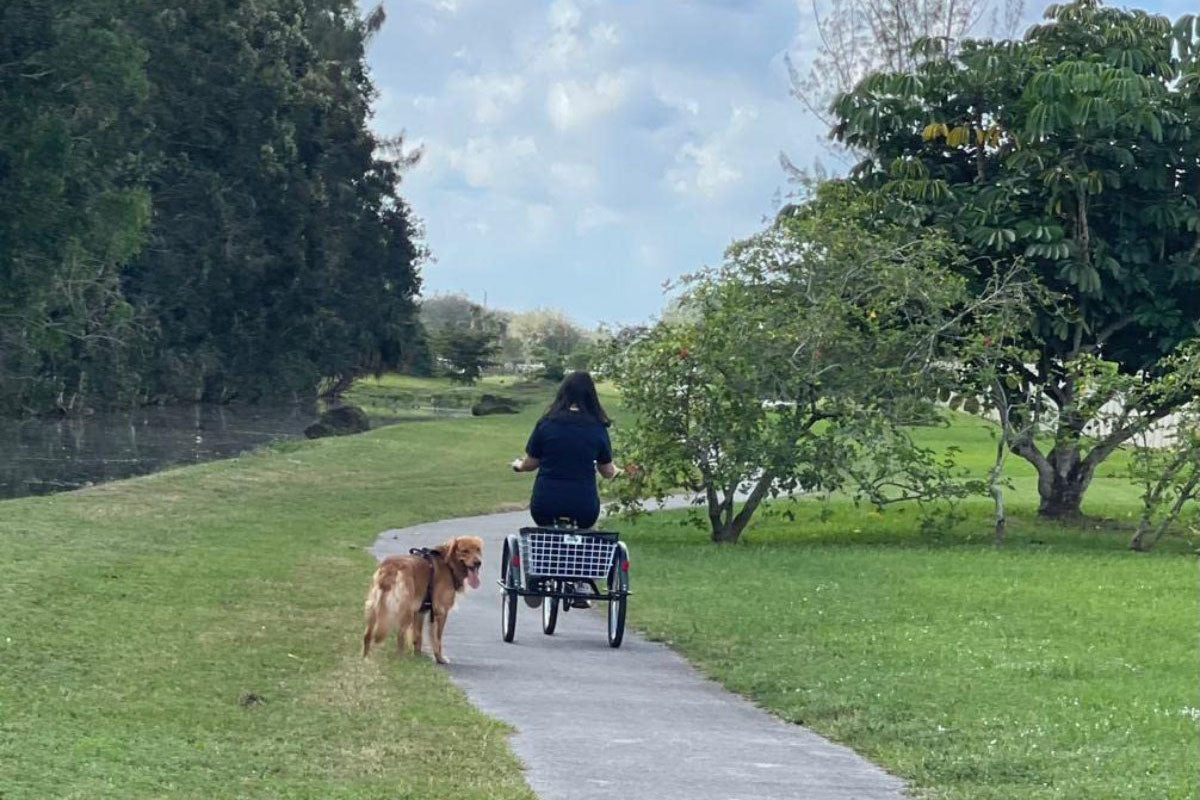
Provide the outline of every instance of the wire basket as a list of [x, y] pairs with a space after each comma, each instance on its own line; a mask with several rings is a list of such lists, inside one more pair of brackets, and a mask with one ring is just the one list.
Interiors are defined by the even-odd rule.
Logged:
[[619, 537], [616, 532], [584, 531], [538, 528], [521, 528], [519, 534], [519, 546], [522, 567], [527, 577], [582, 578], [598, 579], [607, 577]]

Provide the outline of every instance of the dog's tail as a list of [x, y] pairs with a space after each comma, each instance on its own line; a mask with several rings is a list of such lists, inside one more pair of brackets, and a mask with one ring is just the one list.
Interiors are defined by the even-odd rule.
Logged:
[[389, 565], [385, 565], [378, 569], [373, 579], [364, 607], [366, 626], [363, 637], [363, 656], [368, 655], [372, 643], [379, 644], [389, 632], [389, 621], [392, 615], [387, 612], [386, 604], [390, 593], [396, 584], [397, 570]]

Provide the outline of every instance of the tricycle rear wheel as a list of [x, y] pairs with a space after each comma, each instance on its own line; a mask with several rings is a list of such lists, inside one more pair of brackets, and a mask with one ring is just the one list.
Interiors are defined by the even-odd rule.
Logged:
[[608, 580], [609, 593], [615, 596], [609, 601], [608, 612], [608, 642], [611, 648], [619, 648], [623, 640], [626, 617], [628, 590], [628, 552], [622, 543], [614, 554]]
[[503, 641], [510, 643], [515, 639], [515, 632], [518, 601], [516, 568], [512, 564], [512, 557], [510, 549], [510, 544], [507, 540], [503, 549], [503, 558], [501, 566], [502, 594], [502, 606], [501, 631]]

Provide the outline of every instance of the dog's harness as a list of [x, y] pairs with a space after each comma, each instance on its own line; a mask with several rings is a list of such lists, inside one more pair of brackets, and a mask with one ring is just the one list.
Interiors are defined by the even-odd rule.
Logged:
[[432, 610], [432, 600], [434, 581], [434, 576], [436, 568], [433, 561], [434, 557], [441, 554], [430, 548], [410, 548], [410, 555], [418, 556], [424, 559], [429, 563], [431, 570], [430, 577], [425, 595], [420, 608], [420, 614]]

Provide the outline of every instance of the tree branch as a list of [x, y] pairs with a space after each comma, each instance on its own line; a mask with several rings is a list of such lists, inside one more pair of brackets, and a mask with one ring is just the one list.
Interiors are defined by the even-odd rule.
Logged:
[[1169, 415], [1185, 403], [1179, 403], [1158, 408], [1133, 423], [1121, 427], [1111, 432], [1100, 441], [1088, 454], [1082, 463], [1083, 468], [1090, 470], [1094, 469], [1124, 442], [1136, 434], [1147, 429], [1154, 423]]

